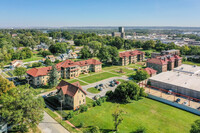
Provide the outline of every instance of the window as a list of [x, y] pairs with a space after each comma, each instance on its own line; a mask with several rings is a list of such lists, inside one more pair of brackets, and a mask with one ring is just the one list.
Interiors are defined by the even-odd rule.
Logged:
[[83, 102], [84, 104], [84, 100], [83, 98]]
[[37, 80], [39, 80], [39, 77], [37, 77]]
[[83, 98], [83, 95], [82, 96]]
[[79, 104], [81, 104], [81, 100], [80, 99]]

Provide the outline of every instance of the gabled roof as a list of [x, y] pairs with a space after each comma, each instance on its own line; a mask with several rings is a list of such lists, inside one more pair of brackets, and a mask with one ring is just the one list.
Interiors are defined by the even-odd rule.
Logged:
[[26, 73], [34, 77], [43, 76], [47, 75], [50, 70], [51, 70], [51, 66], [47, 67], [39, 68], [33, 68], [27, 71]]
[[61, 89], [64, 95], [68, 95], [72, 97], [74, 97], [74, 95], [78, 92], [76, 91], [81, 90], [86, 96], [87, 94], [82, 88], [80, 85], [79, 81], [72, 83], [67, 82], [63, 80], [57, 85], [59, 86], [55, 87], [59, 90], [57, 91], [61, 91]]
[[167, 61], [163, 60], [159, 58], [150, 58], [146, 61], [149, 63], [162, 65], [167, 64]]
[[[56, 65], [57, 70], [60, 71], [62, 67], [63, 68], [66, 68], [74, 66], [85, 66], [93, 64], [94, 65], [103, 64], [99, 61], [94, 59], [89, 59], [87, 60], [86, 60], [75, 62], [71, 60], [66, 60], [57, 64]], [[49, 67], [37, 68], [33, 68], [27, 71], [26, 73], [34, 77], [43, 76], [47, 75], [49, 71], [50, 69], [51, 71], [51, 66], [47, 66]]]
[[149, 75], [151, 75], [157, 73], [157, 71], [151, 68], [148, 67], [144, 69]]
[[137, 50], [133, 50], [135, 51], [127, 51], [120, 53], [119, 54], [120, 58], [126, 57], [133, 56], [141, 54], [144, 54], [144, 52]]

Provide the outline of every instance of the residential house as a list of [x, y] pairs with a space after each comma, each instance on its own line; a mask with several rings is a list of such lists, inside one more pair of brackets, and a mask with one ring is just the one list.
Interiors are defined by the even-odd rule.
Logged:
[[48, 50], [49, 46], [48, 46], [44, 43], [39, 44], [41, 45], [37, 45], [37, 50], [42, 50], [40, 49], [44, 50]]
[[133, 51], [127, 51], [119, 53], [119, 58], [120, 56], [119, 63], [120, 65], [125, 66], [129, 64], [132, 64], [137, 62], [144, 61], [145, 55], [145, 53], [141, 51], [135, 50]]
[[10, 64], [10, 68], [12, 69], [18, 67], [23, 66], [23, 61], [21, 60], [13, 60]]
[[74, 109], [75, 110], [76, 110], [82, 105], [86, 104], [86, 95], [87, 95], [85, 91], [82, 88], [79, 82], [78, 81], [73, 83], [70, 83], [63, 80], [61, 80], [61, 81], [56, 88], [57, 88], [58, 91], [57, 92], [58, 101], [61, 102], [62, 102], [63, 106], [68, 106]]
[[[87, 60], [86, 60], [75, 62], [71, 60], [66, 60], [57, 64], [56, 65], [57, 70], [59, 75], [59, 78], [64, 78], [64, 79], [68, 78], [70, 79], [76, 77], [77, 77], [81, 74], [92, 72], [98, 72], [102, 71], [102, 64], [100, 61], [93, 59], [89, 59]], [[27, 71], [27, 79], [29, 83], [35, 86], [39, 86], [47, 84], [47, 83], [49, 76], [48, 74], [51, 69], [51, 66], [47, 67], [39, 68], [33, 68]]]

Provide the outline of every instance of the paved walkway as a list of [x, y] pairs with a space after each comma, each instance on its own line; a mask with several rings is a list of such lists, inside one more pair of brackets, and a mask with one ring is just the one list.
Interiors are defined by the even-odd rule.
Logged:
[[43, 120], [38, 124], [40, 125], [38, 125], [42, 132], [43, 133], [71, 133], [68, 131], [56, 121], [44, 111], [44, 116]]

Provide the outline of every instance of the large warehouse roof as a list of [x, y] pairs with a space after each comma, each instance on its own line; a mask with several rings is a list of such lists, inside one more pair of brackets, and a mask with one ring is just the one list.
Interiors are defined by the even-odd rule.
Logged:
[[182, 73], [181, 73], [171, 71], [165, 72], [164, 72], [154, 76], [149, 79], [152, 80], [161, 82], [169, 84], [176, 86], [177, 86], [190, 89], [198, 91], [200, 91], [200, 76], [192, 76]]
[[174, 68], [174, 71], [182, 72], [190, 74], [195, 74], [200, 73], [200, 67], [195, 65], [190, 65], [182, 64], [182, 65], [176, 68]]

